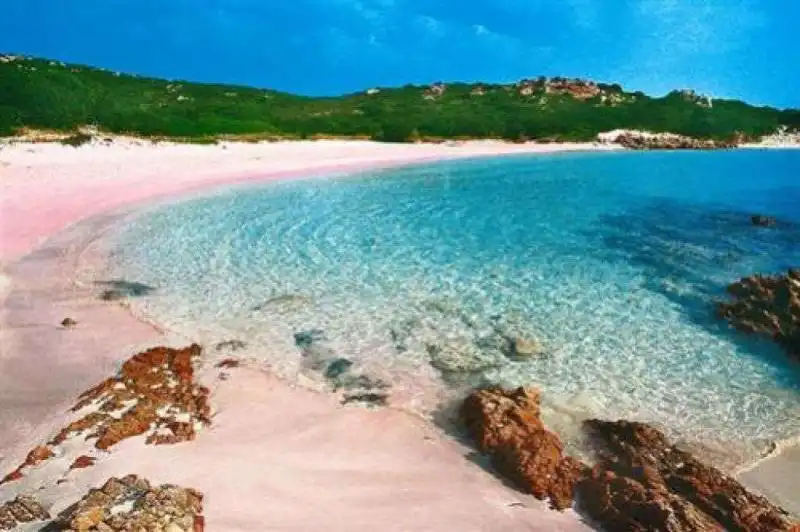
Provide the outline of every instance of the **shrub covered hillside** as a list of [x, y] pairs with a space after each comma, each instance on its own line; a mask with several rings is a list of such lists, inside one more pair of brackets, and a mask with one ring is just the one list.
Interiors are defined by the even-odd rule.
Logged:
[[625, 91], [619, 86], [558, 78], [527, 80], [508, 85], [454, 83], [374, 89], [337, 97], [314, 98], [249, 87], [192, 83], [133, 76], [85, 66], [17, 56], [0, 55], [0, 135], [11, 135], [23, 127], [66, 130], [89, 124], [110, 132], [199, 139], [225, 135], [249, 135], [260, 137], [358, 136], [390, 141], [407, 141], [427, 138], [498, 137], [514, 140], [533, 138], [545, 140], [591, 140], [601, 131], [626, 128], [678, 133], [695, 137], [729, 139], [738, 136], [755, 137], [773, 132], [779, 125], [800, 129], [800, 111], [751, 106], [741, 101], [709, 99], [688, 91], [675, 91], [660, 99]]

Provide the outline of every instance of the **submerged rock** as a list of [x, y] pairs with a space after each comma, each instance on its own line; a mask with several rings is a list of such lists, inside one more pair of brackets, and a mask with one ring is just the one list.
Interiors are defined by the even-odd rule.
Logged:
[[199, 491], [168, 484], [154, 487], [146, 480], [133, 474], [120, 479], [111, 477], [100, 489], [93, 489], [79, 501], [60, 514], [49, 529], [69, 531], [108, 530], [162, 530], [172, 532], [202, 532], [204, 528], [203, 507], [203, 496]]
[[514, 357], [521, 358], [529, 358], [535, 356], [542, 355], [544, 351], [543, 347], [536, 340], [518, 337], [512, 341], [512, 353]]
[[776, 225], [777, 221], [775, 217], [756, 214], [756, 215], [751, 216], [751, 220], [752, 224], [757, 226], [764, 227], [772, 227]]
[[472, 374], [502, 366], [505, 362], [494, 352], [482, 349], [473, 343], [466, 341], [455, 341], [440, 345], [428, 344], [427, 349], [430, 359], [430, 364], [435, 368], [447, 376], [451, 374]]
[[295, 333], [294, 336], [295, 345], [302, 349], [306, 349], [312, 346], [316, 342], [322, 341], [324, 338], [324, 332], [319, 329], [312, 329]]
[[480, 450], [490, 455], [494, 466], [500, 474], [506, 477], [522, 490], [540, 499], [548, 498], [554, 508], [562, 509], [571, 507], [575, 485], [582, 476], [585, 466], [575, 459], [565, 455], [559, 437], [545, 428], [540, 418], [539, 392], [532, 389], [519, 388], [515, 390], [509, 390], [498, 387], [491, 387], [474, 392], [466, 399], [461, 408], [460, 415], [468, 431]]
[[142, 283], [122, 280], [113, 280], [111, 281], [96, 281], [94, 285], [107, 287], [107, 289], [101, 292], [100, 299], [106, 301], [115, 301], [123, 299], [127, 297], [139, 297], [151, 294], [156, 288]]
[[345, 394], [341, 402], [344, 405], [355, 403], [360, 403], [372, 406], [386, 406], [388, 403], [388, 395], [384, 393], [379, 393], [370, 392], [366, 393]]
[[336, 379], [349, 370], [353, 364], [353, 362], [347, 359], [343, 358], [338, 358], [328, 363], [325, 373], [325, 377], [331, 380]]
[[283, 311], [296, 310], [312, 303], [312, 299], [308, 297], [296, 294], [285, 294], [270, 298], [262, 303], [252, 307], [252, 311], [259, 311], [271, 308], [276, 308]]
[[790, 269], [786, 275], [765, 276], [757, 275], [744, 278], [730, 285], [727, 290], [734, 298], [734, 302], [720, 302], [717, 307], [718, 316], [727, 320], [737, 329], [750, 333], [756, 333], [770, 337], [787, 351], [790, 356], [800, 360], [800, 269]]
[[220, 351], [224, 350], [237, 351], [246, 348], [247, 344], [245, 342], [238, 340], [234, 339], [220, 342], [215, 345], [215, 350]]
[[354, 375], [344, 374], [335, 379], [334, 384], [334, 391], [342, 390], [358, 390], [365, 391], [386, 390], [390, 388], [390, 385], [381, 379], [362, 374], [358, 375]]
[[492, 345], [501, 351], [507, 357], [513, 359], [525, 359], [545, 354], [545, 349], [541, 344], [526, 331], [526, 327], [522, 324], [520, 319], [511, 317], [492, 316], [490, 319], [493, 332], [491, 337], [481, 339], [479, 345]]
[[609, 531], [699, 531], [719, 530], [759, 532], [795, 531], [799, 529], [789, 521], [787, 514], [764, 498], [749, 492], [735, 480], [716, 469], [700, 462], [690, 454], [673, 446], [661, 432], [648, 424], [625, 421], [604, 421], [595, 419], [586, 421], [585, 426], [600, 447], [600, 462], [578, 488], [582, 508]]

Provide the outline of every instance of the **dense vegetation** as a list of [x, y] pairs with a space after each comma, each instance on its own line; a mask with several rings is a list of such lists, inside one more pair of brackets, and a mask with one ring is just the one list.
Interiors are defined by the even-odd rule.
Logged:
[[336, 97], [314, 98], [242, 86], [203, 84], [147, 78], [40, 59], [0, 56], [0, 135], [12, 135], [23, 127], [69, 131], [89, 124], [108, 132], [199, 139], [228, 135], [305, 138], [317, 135], [357, 136], [389, 141], [403, 141], [429, 138], [494, 137], [510, 139], [590, 140], [603, 131], [626, 128], [678, 133], [697, 137], [729, 139], [736, 135], [755, 137], [773, 132], [782, 124], [792, 129], [800, 129], [800, 110], [782, 110], [752, 106], [735, 100], [713, 100], [711, 104], [690, 92], [673, 92], [661, 99], [624, 91], [617, 85], [589, 84], [593, 95], [554, 90], [544, 78], [514, 85], [468, 84], [458, 83], [433, 86], [412, 86], [375, 90]]

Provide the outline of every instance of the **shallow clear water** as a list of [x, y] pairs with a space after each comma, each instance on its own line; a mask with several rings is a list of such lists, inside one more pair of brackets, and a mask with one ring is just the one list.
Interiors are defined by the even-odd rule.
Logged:
[[[800, 263], [800, 151], [577, 154], [476, 160], [229, 190], [145, 211], [120, 229], [115, 238], [111, 276], [154, 286], [154, 293], [135, 299], [136, 308], [171, 329], [208, 343], [233, 338], [248, 342], [248, 354], [260, 357], [285, 376], [311, 375], [333, 356], [351, 360], [350, 373], [365, 373], [391, 383], [392, 401], [428, 413], [460, 386], [486, 381], [536, 385], [546, 393], [549, 421], [566, 432], [583, 416], [639, 418], [666, 425], [673, 436], [709, 443], [720, 442], [751, 458], [764, 442], [800, 434], [800, 369], [769, 343], [734, 333], [713, 318], [713, 303], [731, 281], [754, 272], [776, 272]], [[543, 353], [529, 358], [509, 357], [509, 338], [536, 339]], [[749, 216], [758, 211], [787, 221], [784, 227], [764, 229], [751, 226]], [[295, 333], [316, 330], [296, 340]]]

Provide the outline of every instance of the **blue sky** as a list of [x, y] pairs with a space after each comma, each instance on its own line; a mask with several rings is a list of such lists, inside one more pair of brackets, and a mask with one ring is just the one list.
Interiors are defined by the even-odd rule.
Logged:
[[713, 96], [742, 98], [755, 103], [800, 107], [800, 0], [252, 0], [8, 0], [0, 20], [0, 49], [170, 78], [239, 83], [309, 94], [335, 94], [372, 87], [450, 80], [507, 82], [540, 75], [562, 75], [622, 83], [625, 87], [660, 95], [673, 88], [693, 88]]

